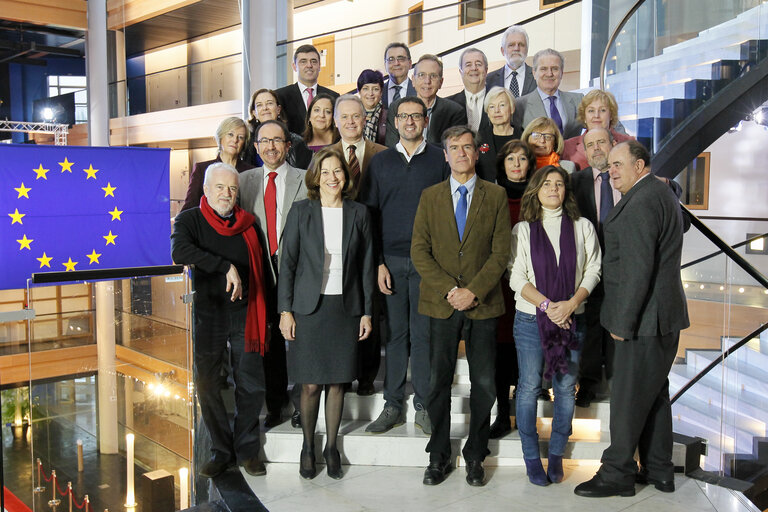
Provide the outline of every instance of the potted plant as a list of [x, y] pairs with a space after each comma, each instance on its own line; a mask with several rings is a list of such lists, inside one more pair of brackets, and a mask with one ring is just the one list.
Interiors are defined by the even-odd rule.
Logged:
[[2, 423], [9, 426], [13, 432], [14, 438], [24, 438], [29, 427], [30, 407], [28, 392], [28, 388], [24, 387], [11, 388], [0, 391], [1, 412], [2, 416]]

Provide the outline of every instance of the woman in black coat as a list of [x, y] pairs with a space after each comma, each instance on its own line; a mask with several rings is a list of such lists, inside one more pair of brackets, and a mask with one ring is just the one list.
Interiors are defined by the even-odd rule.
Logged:
[[496, 182], [496, 164], [497, 154], [504, 145], [511, 140], [519, 138], [522, 131], [519, 127], [513, 126], [512, 119], [515, 107], [511, 93], [503, 87], [492, 87], [485, 96], [484, 109], [488, 119], [482, 121], [478, 130], [478, 137], [480, 141], [479, 152], [479, 157], [477, 165], [477, 174], [482, 178], [491, 182]]

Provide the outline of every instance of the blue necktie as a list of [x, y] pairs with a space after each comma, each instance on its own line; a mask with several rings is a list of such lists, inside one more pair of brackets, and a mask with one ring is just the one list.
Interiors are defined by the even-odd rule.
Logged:
[[455, 211], [455, 215], [459, 238], [460, 242], [462, 240], [466, 223], [467, 213], [467, 197], [468, 191], [465, 186], [462, 185], [458, 187], [458, 191], [460, 194]]
[[610, 179], [608, 171], [600, 172], [601, 184], [600, 211], [600, 224], [603, 224], [608, 215], [613, 207], [613, 193], [610, 184]]
[[556, 96], [549, 96], [550, 104], [550, 117], [558, 127], [562, 135], [563, 133], [563, 126], [562, 119], [556, 106]]

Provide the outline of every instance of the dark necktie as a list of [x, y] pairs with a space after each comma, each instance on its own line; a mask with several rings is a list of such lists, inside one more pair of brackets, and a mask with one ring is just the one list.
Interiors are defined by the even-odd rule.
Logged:
[[460, 194], [455, 211], [456, 222], [458, 230], [459, 240], [463, 240], [463, 236], [466, 223], [467, 213], [467, 197], [468, 191], [465, 186], [461, 185], [457, 189]]
[[600, 172], [601, 184], [600, 211], [600, 224], [602, 225], [613, 207], [613, 192], [610, 183], [610, 179], [608, 171]]
[[394, 86], [394, 88], [395, 90], [392, 98], [392, 102], [394, 102], [400, 99], [401, 98], [400, 91], [402, 87], [401, 85], [398, 85]]
[[268, 239], [270, 255], [276, 254], [278, 244], [276, 220], [277, 207], [276, 198], [276, 181], [277, 173], [273, 171], [268, 174], [269, 180], [265, 192], [264, 201], [267, 224]]
[[348, 157], [348, 161], [350, 176], [351, 185], [355, 185], [357, 181], [358, 177], [360, 173], [360, 166], [359, 161], [356, 156], [356, 146], [351, 144], [348, 148], [349, 155]]
[[563, 124], [562, 119], [558, 110], [556, 106], [556, 96], [549, 96], [550, 106], [550, 117], [558, 127], [562, 135], [563, 133]]
[[519, 86], [517, 82], [517, 76], [518, 72], [514, 69], [511, 73], [511, 78], [509, 86], [510, 91], [514, 98], [518, 98], [520, 94], [519, 90]]

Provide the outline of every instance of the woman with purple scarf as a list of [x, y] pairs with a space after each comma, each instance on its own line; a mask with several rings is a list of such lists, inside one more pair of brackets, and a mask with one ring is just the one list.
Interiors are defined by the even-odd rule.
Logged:
[[[595, 230], [589, 219], [580, 218], [567, 171], [555, 166], [544, 166], [533, 175], [521, 199], [521, 220], [513, 229], [512, 255], [510, 263], [510, 286], [515, 293], [516, 307], [514, 330], [519, 368], [519, 379], [516, 397], [516, 416], [528, 478], [531, 483], [542, 486], [561, 482], [564, 477], [562, 459], [571, 431], [580, 353], [585, 334], [584, 301], [600, 280], [601, 254]], [[553, 380], [554, 408], [546, 473], [540, 457], [538, 432], [536, 427], [537, 399], [541, 388], [542, 366], [545, 378]]]

